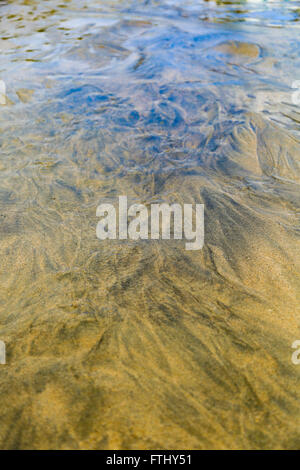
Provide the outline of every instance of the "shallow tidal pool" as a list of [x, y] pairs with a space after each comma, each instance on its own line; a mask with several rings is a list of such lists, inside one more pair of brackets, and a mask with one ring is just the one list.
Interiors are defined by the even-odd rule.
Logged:
[[[300, 366], [292, 362], [292, 344], [300, 338], [300, 251], [299, 247], [300, 117], [300, 1], [84, 0], [16, 0], [0, 2], [0, 81], [0, 340], [6, 344], [6, 364], [0, 365], [0, 449], [300, 449]], [[103, 200], [115, 201], [123, 194], [133, 203], [200, 203], [205, 207], [205, 242], [202, 250], [187, 251], [181, 240], [104, 240], [96, 238], [96, 208]]]

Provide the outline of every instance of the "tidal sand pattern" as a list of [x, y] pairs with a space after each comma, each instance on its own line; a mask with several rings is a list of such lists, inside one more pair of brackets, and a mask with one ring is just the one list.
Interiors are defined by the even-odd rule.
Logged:
[[[292, 343], [300, 338], [299, 286], [300, 106], [293, 98], [292, 82], [300, 79], [300, 2], [156, 1], [13, 0], [0, 3], [0, 79], [6, 83], [6, 103], [0, 106], [0, 260], [0, 338], [7, 347], [6, 365], [0, 365], [0, 449], [300, 449], [300, 367], [291, 363]], [[201, 251], [186, 251], [182, 241], [101, 241], [96, 238], [96, 207], [104, 200], [116, 201], [123, 193], [133, 202], [149, 205], [154, 202], [203, 203], [205, 207], [205, 245]]]

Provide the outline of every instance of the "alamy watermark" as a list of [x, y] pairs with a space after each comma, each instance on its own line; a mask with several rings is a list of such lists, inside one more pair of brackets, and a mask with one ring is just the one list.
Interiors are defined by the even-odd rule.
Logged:
[[292, 93], [292, 103], [295, 105], [299, 105], [300, 103], [300, 80], [295, 80], [292, 84], [292, 88], [295, 89], [296, 89], [296, 91]]
[[127, 196], [119, 196], [118, 211], [112, 203], [106, 203], [100, 204], [97, 208], [96, 215], [102, 219], [97, 223], [96, 234], [100, 240], [110, 239], [130, 240], [145, 240], [149, 239], [156, 240], [160, 239], [169, 240], [173, 237], [174, 241], [184, 239], [189, 241], [185, 243], [185, 250], [199, 250], [203, 248], [204, 242], [204, 204], [198, 204], [168, 204], [164, 203], [160, 204], [154, 203], [150, 205], [150, 211], [146, 205], [140, 204], [133, 204], [128, 207]]
[[5, 105], [6, 103], [6, 85], [4, 81], [2, 80], [0, 80], [0, 105]]
[[6, 346], [4, 342], [2, 341], [0, 341], [0, 365], [5, 365], [6, 363]]
[[300, 340], [296, 340], [292, 345], [292, 348], [295, 349], [294, 353], [292, 355], [292, 363], [295, 365], [300, 365]]

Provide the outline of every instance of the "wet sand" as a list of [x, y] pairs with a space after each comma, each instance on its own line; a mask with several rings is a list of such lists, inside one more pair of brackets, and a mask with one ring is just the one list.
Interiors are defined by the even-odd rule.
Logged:
[[[0, 208], [0, 283], [0, 338], [7, 344], [7, 365], [0, 367], [0, 449], [300, 449], [300, 368], [291, 363], [292, 343], [300, 337], [299, 318], [300, 266], [299, 233], [300, 163], [299, 108], [291, 103], [291, 80], [297, 78], [296, 38], [288, 18], [277, 29], [268, 23], [238, 22], [242, 15], [228, 6], [203, 3], [201, 12], [185, 4], [138, 7], [125, 2], [99, 7], [91, 1], [86, 12], [76, 0], [63, 9], [53, 2], [17, 2], [1, 8], [6, 19], [1, 64], [7, 68], [0, 78], [7, 82], [7, 102], [1, 109]], [[203, 203], [205, 207], [205, 243], [202, 251], [188, 252], [181, 241], [99, 241], [96, 237], [96, 206], [106, 199], [115, 200], [124, 193], [131, 201], [148, 205], [154, 202]]]

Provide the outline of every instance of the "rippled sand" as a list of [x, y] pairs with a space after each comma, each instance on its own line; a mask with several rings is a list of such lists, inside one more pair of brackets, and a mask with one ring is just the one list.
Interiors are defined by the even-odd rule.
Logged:
[[[128, 2], [90, 2], [86, 9], [75, 0], [62, 8], [53, 0], [46, 2], [14, 2], [1, 6], [6, 21], [2, 29], [1, 79], [7, 82], [7, 103], [1, 107], [0, 210], [1, 263], [0, 337], [7, 345], [7, 366], [0, 366], [0, 449], [300, 449], [300, 367], [291, 363], [292, 343], [300, 338], [299, 317], [300, 268], [299, 231], [300, 168], [299, 108], [291, 103], [291, 81], [297, 79], [297, 22], [290, 24], [290, 10], [276, 29], [266, 20], [255, 23], [258, 6], [249, 5], [248, 17], [226, 5], [204, 2], [197, 8], [188, 2], [132, 4]], [[182, 241], [99, 241], [96, 237], [96, 206], [105, 199], [115, 200], [124, 193], [131, 201], [146, 204], [154, 202], [205, 203], [205, 244], [202, 251], [187, 252]]]

